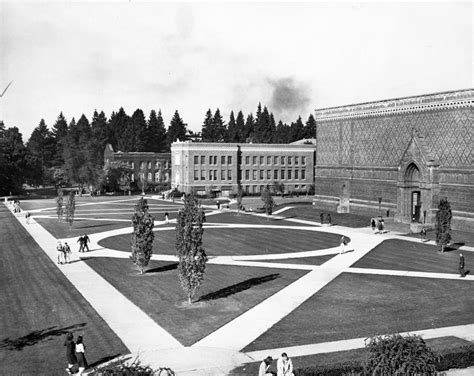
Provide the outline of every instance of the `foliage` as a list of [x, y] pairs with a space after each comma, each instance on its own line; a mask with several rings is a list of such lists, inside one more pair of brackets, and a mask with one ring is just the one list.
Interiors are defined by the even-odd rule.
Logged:
[[140, 361], [138, 355], [131, 363], [127, 363], [122, 359], [105, 367], [101, 368], [98, 367], [93, 370], [93, 375], [104, 376], [173, 376], [176, 374], [169, 368], [165, 367], [161, 367], [155, 370], [154, 371], [151, 367], [142, 365]]
[[65, 208], [66, 214], [66, 221], [69, 225], [70, 230], [72, 226], [74, 221], [75, 207], [75, 195], [73, 191], [70, 191], [68, 196], [67, 199]]
[[458, 368], [465, 368], [474, 366], [474, 344], [469, 344], [471, 345], [462, 346], [458, 348], [447, 351], [443, 351], [439, 352], [439, 359], [436, 367], [438, 371], [444, 371], [449, 369]]
[[264, 203], [264, 207], [266, 215], [271, 215], [273, 211], [273, 207], [275, 206], [275, 203], [270, 191], [269, 187], [267, 186], [262, 190], [261, 195], [261, 199]]
[[436, 243], [442, 253], [445, 247], [450, 243], [451, 239], [451, 222], [452, 216], [451, 207], [449, 201], [445, 198], [441, 198], [438, 208], [438, 211], [436, 215]]
[[278, 193], [283, 196], [283, 195], [285, 191], [285, 186], [283, 182], [274, 181], [272, 184], [272, 189], [274, 193]]
[[400, 375], [436, 375], [436, 363], [438, 356], [427, 346], [425, 342], [420, 336], [414, 335], [403, 336], [399, 334], [392, 335], [371, 337], [366, 345], [366, 349], [368, 352], [364, 367], [368, 374], [376, 376], [391, 375], [395, 376]]
[[202, 245], [203, 229], [203, 224], [205, 220], [204, 210], [198, 205], [198, 201], [193, 194], [184, 197], [184, 207], [178, 212], [176, 230], [176, 251], [179, 259], [178, 272], [178, 276], [181, 286], [187, 295], [189, 304], [191, 304], [196, 291], [199, 287], [203, 279], [208, 258]]
[[238, 213], [240, 213], [240, 211], [242, 208], [242, 204], [243, 190], [241, 185], [239, 184], [237, 193], [236, 197]]
[[104, 167], [102, 179], [102, 185], [113, 191], [119, 190], [119, 189], [125, 192], [131, 190], [130, 183], [130, 175], [133, 171], [132, 170], [127, 163], [120, 161], [112, 161]]
[[170, 123], [167, 134], [167, 150], [169, 150], [172, 143], [178, 140], [183, 141], [186, 139], [186, 132], [187, 128], [186, 125], [181, 118], [177, 110], [175, 113]]
[[58, 195], [56, 199], [56, 203], [57, 205], [56, 210], [58, 221], [61, 221], [63, 216], [63, 193], [62, 189], [59, 188], [58, 191]]
[[142, 197], [135, 206], [135, 212], [132, 218], [133, 231], [131, 241], [131, 247], [132, 253], [130, 257], [133, 262], [138, 268], [141, 274], [143, 274], [144, 269], [150, 261], [153, 250], [154, 232], [153, 233], [154, 222], [154, 218], [149, 212], [149, 207], [146, 199]]

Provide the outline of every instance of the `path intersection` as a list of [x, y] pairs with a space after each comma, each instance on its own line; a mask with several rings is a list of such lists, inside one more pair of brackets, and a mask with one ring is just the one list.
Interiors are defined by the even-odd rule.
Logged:
[[[293, 357], [355, 349], [363, 347], [365, 338], [352, 338], [336, 341], [244, 352], [243, 349], [343, 273], [371, 274], [412, 278], [422, 278], [460, 280], [457, 274], [350, 267], [385, 240], [394, 239], [415, 242], [419, 240], [391, 233], [376, 235], [368, 228], [353, 228], [338, 226], [322, 226], [317, 222], [284, 217], [285, 208], [271, 217], [282, 221], [277, 225], [270, 221], [266, 224], [224, 223], [219, 222], [220, 211], [207, 211], [205, 229], [268, 229], [275, 228], [328, 233], [347, 236], [351, 239], [347, 253], [340, 254], [340, 247], [295, 252], [289, 249], [287, 253], [243, 255], [210, 257], [209, 264], [263, 268], [273, 268], [308, 271], [304, 275], [190, 346], [185, 346], [127, 298], [86, 263], [81, 258], [107, 257], [112, 258], [128, 258], [130, 253], [102, 247], [99, 242], [109, 237], [132, 233], [132, 227], [125, 227], [89, 234], [91, 253], [73, 253], [71, 264], [57, 266], [120, 338], [133, 355], [139, 355], [143, 364], [148, 364], [153, 368], [164, 366], [172, 368], [179, 375], [225, 375], [232, 369], [245, 363], [259, 361], [268, 355], [278, 357], [281, 352], [286, 351]], [[76, 219], [113, 222], [128, 222], [136, 198], [112, 201], [81, 203], [76, 205]], [[77, 236], [70, 238], [56, 238], [35, 220], [41, 218], [56, 219], [54, 204], [50, 207], [29, 210], [32, 217], [29, 225], [20, 214], [18, 219], [55, 264], [56, 258], [55, 243], [59, 240], [76, 246]], [[474, 323], [470, 324], [410, 332], [429, 338], [453, 336], [474, 342]], [[148, 199], [164, 217], [164, 212], [176, 212], [180, 208], [155, 198]], [[290, 260], [325, 255], [334, 256], [320, 265], [295, 263]], [[175, 221], [170, 219], [170, 223], [155, 221], [155, 231], [174, 231]], [[178, 261], [175, 255], [153, 254], [152, 260], [165, 261]], [[462, 282], [473, 283], [474, 276], [468, 275]], [[471, 247], [462, 247], [463, 251], [470, 252], [474, 251]], [[119, 202], [122, 208], [114, 208], [114, 202]], [[260, 214], [250, 214], [257, 216], [265, 216]]]

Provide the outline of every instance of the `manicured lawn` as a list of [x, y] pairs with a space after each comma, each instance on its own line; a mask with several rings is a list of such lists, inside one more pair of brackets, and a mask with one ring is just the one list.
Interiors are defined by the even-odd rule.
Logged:
[[36, 221], [56, 238], [60, 238], [77, 237], [85, 233], [90, 234], [97, 233], [122, 228], [131, 227], [131, 223], [123, 222], [89, 220], [77, 219], [74, 221], [71, 231], [66, 222], [58, 222], [57, 219], [35, 218]]
[[[287, 354], [291, 357], [295, 369], [299, 369], [307, 367], [320, 366], [328, 366], [353, 361], [363, 362], [366, 356], [365, 349], [358, 349], [354, 350], [334, 352], [330, 353], [310, 355], [311, 356], [292, 357], [291, 352]], [[430, 339], [426, 340], [427, 345], [433, 350], [437, 352], [443, 351], [447, 351], [451, 349], [456, 349], [462, 346], [471, 344], [470, 342], [456, 337], [439, 337], [441, 338]], [[257, 375], [260, 362], [248, 363], [231, 371], [230, 376], [238, 376]], [[271, 371], [276, 372], [276, 361], [275, 359], [270, 370]]]
[[[462, 231], [456, 230], [452, 230], [451, 233], [452, 238], [451, 242], [453, 248], [457, 248], [464, 245], [474, 247], [474, 232]], [[435, 241], [436, 237], [436, 232], [433, 230], [427, 232], [426, 238], [429, 240]], [[406, 236], [415, 238], [420, 239], [420, 234], [410, 234]]]
[[76, 336], [80, 334], [84, 336], [89, 364], [96, 364], [119, 354], [127, 354], [128, 350], [102, 319], [44, 253], [37, 244], [4, 206], [0, 204], [0, 246], [1, 262], [0, 285], [2, 290], [0, 297], [0, 375], [64, 375], [66, 363], [64, 341], [67, 332], [71, 331]]
[[179, 285], [175, 263], [151, 261], [145, 275], [140, 275], [129, 259], [99, 258], [90, 258], [86, 262], [124, 295], [145, 312], [154, 320], [185, 345], [190, 345], [202, 338], [278, 291], [282, 288], [304, 275], [305, 271], [242, 267], [236, 267], [217, 265], [208, 265], [204, 282], [196, 297], [196, 303], [189, 305], [185, 294]]
[[[248, 255], [281, 253], [306, 251], [323, 249], [339, 245], [340, 235], [301, 230], [270, 228], [226, 228], [209, 228], [204, 230], [203, 243], [205, 249], [208, 255]], [[174, 227], [168, 230], [155, 232], [154, 253], [161, 254], [175, 254], [175, 249], [176, 237]], [[102, 240], [99, 244], [104, 247], [124, 251], [130, 251], [130, 234], [125, 235], [119, 235]]]
[[218, 223], [247, 224], [270, 225], [299, 226], [302, 226], [302, 224], [288, 221], [270, 216], [269, 217], [251, 214], [242, 212], [239, 214], [236, 212], [229, 212], [223, 211], [222, 213], [206, 216], [206, 223]]
[[266, 260], [261, 260], [267, 262], [284, 263], [295, 264], [316, 265], [321, 265], [335, 256], [336, 255], [324, 255], [320, 256], [309, 257], [297, 258], [282, 259]]
[[[398, 270], [402, 270], [426, 272], [453, 273], [458, 273], [459, 255], [459, 251], [452, 251], [439, 253], [436, 246], [430, 245], [420, 242], [413, 242], [394, 239], [390, 239], [380, 244], [362, 258], [352, 265], [353, 267]], [[466, 270], [470, 270], [474, 272], [474, 252], [464, 252], [466, 266]]]
[[245, 351], [262, 350], [271, 348], [300, 345], [371, 336], [379, 334], [410, 331], [473, 323], [474, 297], [472, 293], [474, 283], [461, 280], [444, 280], [373, 275], [365, 275], [344, 273], [305, 302], [298, 308], [245, 348]]

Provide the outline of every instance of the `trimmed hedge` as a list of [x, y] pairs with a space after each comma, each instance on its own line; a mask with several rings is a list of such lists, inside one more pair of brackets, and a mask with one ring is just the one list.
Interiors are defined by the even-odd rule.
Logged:
[[453, 350], [447, 351], [442, 351], [438, 353], [440, 358], [436, 365], [436, 369], [439, 371], [445, 371], [449, 369], [458, 368], [466, 368], [474, 366], [474, 344], [470, 344], [472, 345], [461, 346]]

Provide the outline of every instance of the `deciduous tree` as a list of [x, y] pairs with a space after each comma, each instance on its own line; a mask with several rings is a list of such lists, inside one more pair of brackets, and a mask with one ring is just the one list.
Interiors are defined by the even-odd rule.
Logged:
[[141, 274], [143, 274], [145, 268], [150, 261], [153, 250], [154, 232], [153, 233], [154, 222], [154, 218], [149, 212], [149, 207], [146, 199], [142, 197], [135, 206], [135, 212], [132, 218], [133, 232], [131, 242], [131, 255], [130, 257], [132, 261], [138, 268]]
[[67, 199], [65, 207], [66, 215], [66, 221], [69, 225], [69, 229], [71, 229], [74, 221], [75, 211], [75, 195], [73, 191], [70, 191], [68, 196]]
[[261, 195], [261, 199], [264, 203], [265, 213], [266, 211], [267, 216], [272, 215], [274, 204], [275, 206], [274, 200], [272, 196], [268, 185], [262, 190]]

